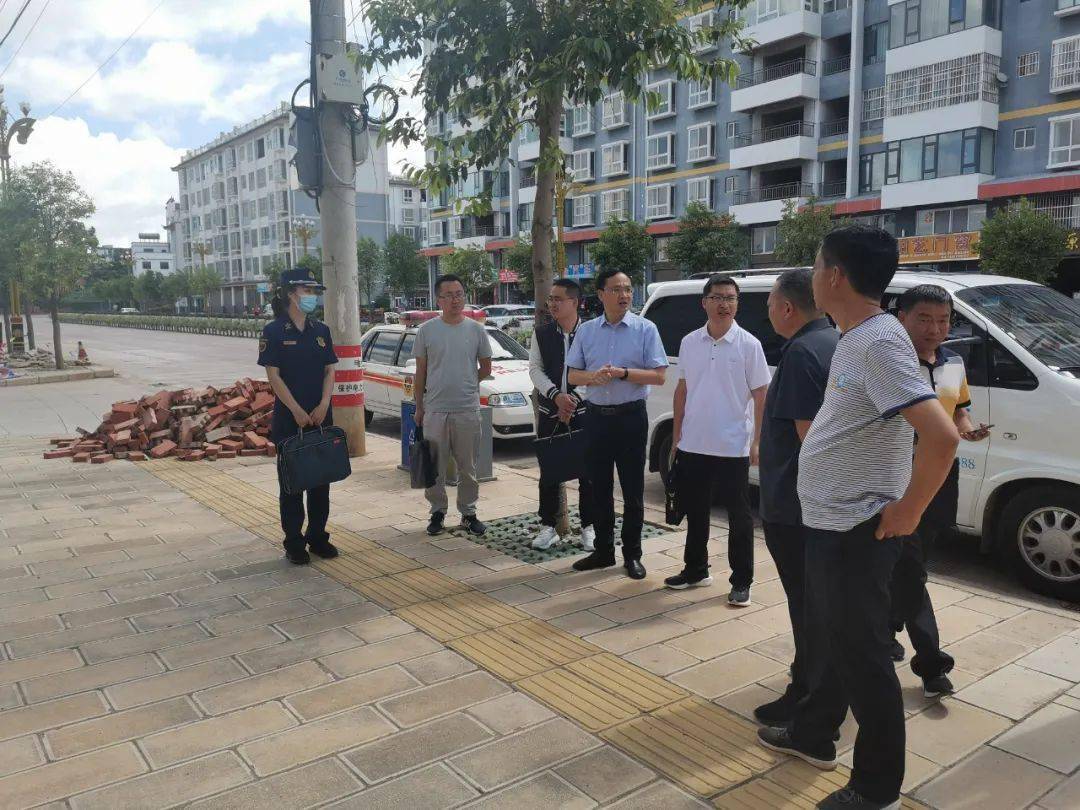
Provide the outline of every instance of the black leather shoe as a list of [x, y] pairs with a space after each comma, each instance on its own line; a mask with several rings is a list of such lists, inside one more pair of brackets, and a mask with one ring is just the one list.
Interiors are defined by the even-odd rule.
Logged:
[[626, 560], [624, 566], [628, 575], [631, 579], [640, 580], [646, 578], [646, 571], [640, 560]]
[[444, 526], [444, 513], [440, 512], [433, 512], [426, 530], [429, 535], [434, 536], [442, 533]]
[[572, 564], [572, 568], [577, 571], [584, 571], [607, 568], [615, 565], [614, 555], [608, 556], [603, 556], [600, 551], [595, 551], [587, 556], [576, 561]]
[[285, 546], [285, 555], [290, 562], [296, 565], [302, 565], [310, 563], [310, 556], [305, 548], [293, 546]]
[[339, 556], [339, 551], [330, 541], [326, 540], [318, 543], [309, 543], [308, 545], [310, 552], [324, 559], [331, 559]]

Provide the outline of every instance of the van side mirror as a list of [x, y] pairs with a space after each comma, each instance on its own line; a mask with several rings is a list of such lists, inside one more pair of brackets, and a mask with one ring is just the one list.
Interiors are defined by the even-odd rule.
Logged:
[[415, 374], [417, 365], [415, 358], [409, 358], [404, 365], [404, 369], [406, 373]]

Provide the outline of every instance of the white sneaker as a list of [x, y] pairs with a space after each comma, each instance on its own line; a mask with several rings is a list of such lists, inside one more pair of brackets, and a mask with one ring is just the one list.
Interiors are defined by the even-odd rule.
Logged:
[[593, 552], [595, 549], [595, 541], [596, 533], [593, 526], [583, 527], [581, 534], [581, 538], [584, 551], [589, 552]]
[[531, 543], [531, 548], [539, 550], [546, 550], [561, 540], [554, 527], [547, 526], [543, 526], [541, 530]]

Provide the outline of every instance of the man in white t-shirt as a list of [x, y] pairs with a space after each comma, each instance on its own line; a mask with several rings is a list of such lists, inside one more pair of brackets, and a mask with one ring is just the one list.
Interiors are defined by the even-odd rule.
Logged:
[[714, 490], [718, 490], [728, 514], [728, 553], [731, 570], [729, 604], [740, 607], [749, 605], [753, 571], [753, 521], [749, 500], [749, 467], [757, 461], [764, 402], [771, 376], [760, 341], [736, 323], [739, 287], [732, 277], [718, 274], [708, 278], [703, 291], [702, 305], [708, 317], [706, 325], [688, 334], [681, 342], [678, 364], [679, 379], [674, 396], [674, 426], [673, 447], [677, 448], [676, 485], [688, 525], [683, 572], [664, 580], [667, 587], [678, 590], [711, 584], [708, 561], [709, 519]]

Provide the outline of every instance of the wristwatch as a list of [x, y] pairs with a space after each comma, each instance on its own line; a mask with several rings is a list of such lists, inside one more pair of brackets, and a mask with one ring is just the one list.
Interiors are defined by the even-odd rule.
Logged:
[[622, 380], [627, 380], [629, 375], [629, 369], [628, 367], [624, 367], [623, 375], [621, 377]]

